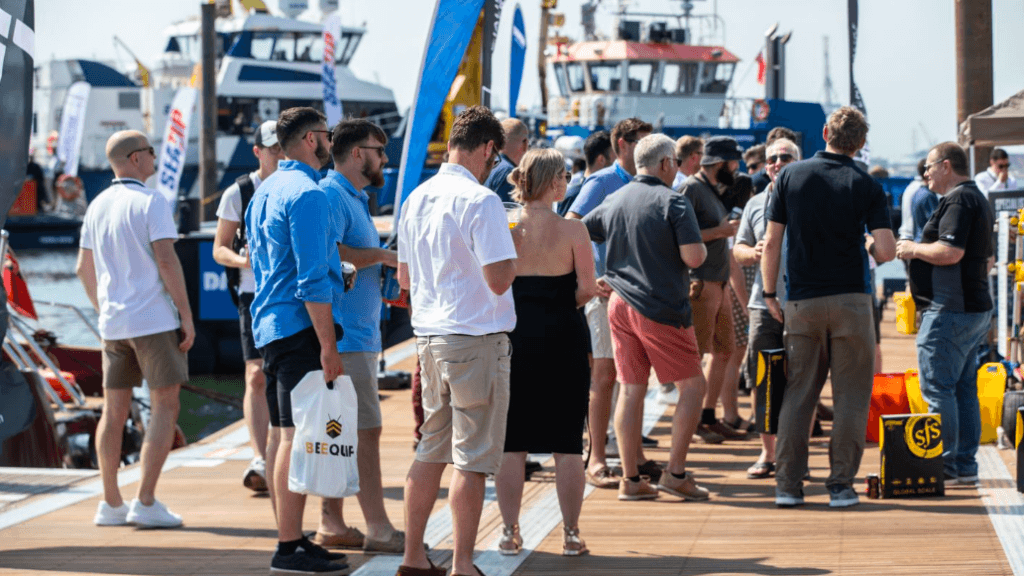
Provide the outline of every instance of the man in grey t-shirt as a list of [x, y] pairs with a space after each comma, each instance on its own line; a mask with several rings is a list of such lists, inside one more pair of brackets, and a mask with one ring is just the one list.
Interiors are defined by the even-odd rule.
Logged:
[[[593, 241], [607, 244], [605, 281], [614, 290], [609, 300], [609, 320], [614, 346], [615, 365], [623, 387], [614, 420], [623, 470], [619, 500], [655, 499], [659, 490], [687, 500], [707, 500], [709, 491], [697, 485], [692, 475], [685, 471], [686, 453], [700, 416], [700, 404], [706, 388], [690, 312], [688, 289], [689, 270], [703, 263], [706, 252], [690, 202], [669, 188], [676, 171], [673, 140], [659, 133], [640, 139], [633, 153], [639, 175], [583, 218]], [[652, 366], [661, 382], [675, 382], [680, 394], [672, 425], [672, 442], [669, 465], [655, 489], [638, 471], [639, 437], [648, 378]]]

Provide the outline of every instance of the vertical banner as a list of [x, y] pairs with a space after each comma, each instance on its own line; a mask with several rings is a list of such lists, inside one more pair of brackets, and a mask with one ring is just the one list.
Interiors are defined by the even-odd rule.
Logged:
[[336, 60], [337, 56], [336, 51], [341, 34], [341, 21], [339, 13], [333, 12], [323, 21], [323, 40], [324, 50], [321, 74], [322, 79], [324, 108], [328, 127], [333, 128], [342, 118], [342, 105], [337, 93]]
[[854, 79], [854, 65], [858, 32], [858, 0], [848, 0], [849, 43], [849, 56], [850, 60], [849, 65], [850, 87], [850, 105], [858, 109], [866, 116], [866, 108], [859, 90]]
[[157, 180], [157, 190], [166, 197], [172, 206], [176, 206], [179, 184], [184, 165], [188, 142], [189, 126], [193, 117], [197, 98], [197, 89], [189, 87], [185, 87], [178, 90], [172, 102], [171, 110], [166, 125], [161, 148], [159, 154]]
[[[34, 0], [3, 0], [1, 15], [6, 23], [0, 43], [0, 98], [4, 104], [0, 108], [0, 148], [3, 152], [0, 156], [0, 227], [5, 223], [7, 214], [21, 191], [22, 184], [26, 176], [29, 143], [31, 132], [33, 87], [34, 79]], [[0, 332], [4, 332], [7, 326], [5, 310], [0, 310]], [[4, 335], [0, 333], [0, 341]]]
[[509, 86], [510, 90], [509, 99], [509, 117], [516, 117], [516, 110], [523, 74], [527, 45], [524, 19], [522, 13], [521, 6], [517, 4], [515, 8], [511, 36], [510, 79]]
[[401, 204], [419, 183], [427, 153], [427, 148], [444, 104], [475, 29], [470, 23], [478, 19], [485, 0], [437, 0], [434, 13], [427, 37], [425, 50], [411, 108], [406, 124], [406, 129], [396, 191], [395, 210], [395, 223], [400, 217]]
[[62, 112], [57, 149], [57, 155], [64, 165], [63, 170], [66, 175], [77, 176], [85, 124], [85, 118], [91, 86], [82, 80], [74, 83], [69, 89], [66, 96]]
[[493, 81], [492, 62], [493, 52], [496, 46], [498, 31], [504, 0], [485, 0], [484, 13], [484, 23], [483, 48], [481, 52], [482, 66], [481, 104], [490, 108]]

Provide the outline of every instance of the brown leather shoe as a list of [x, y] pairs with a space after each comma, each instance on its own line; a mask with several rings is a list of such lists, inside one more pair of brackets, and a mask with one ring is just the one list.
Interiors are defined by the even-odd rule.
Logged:
[[315, 544], [327, 548], [362, 549], [364, 545], [365, 538], [361, 531], [354, 527], [348, 527], [346, 531], [342, 534], [316, 533], [311, 540]]
[[445, 576], [447, 570], [436, 566], [428, 559], [429, 564], [430, 562], [430, 568], [417, 568], [400, 565], [396, 573], [396, 576]]
[[733, 428], [728, 424], [721, 420], [719, 420], [714, 423], [707, 426], [707, 430], [714, 432], [722, 436], [727, 440], [742, 440], [747, 438], [748, 434], [744, 431], [739, 431]]
[[[485, 576], [485, 575], [474, 563], [474, 568], [479, 575], [481, 576]], [[453, 572], [452, 572], [451, 576], [472, 576], [470, 575], [460, 575]]]

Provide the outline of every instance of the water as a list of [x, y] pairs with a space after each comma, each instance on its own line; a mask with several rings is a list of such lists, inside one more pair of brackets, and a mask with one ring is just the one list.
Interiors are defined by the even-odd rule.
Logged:
[[[76, 306], [94, 327], [98, 321], [98, 316], [75, 272], [77, 249], [20, 250], [17, 255], [23, 276], [34, 300], [39, 318], [38, 327], [55, 333], [60, 343], [78, 346], [99, 346], [99, 341], [92, 331], [73, 310], [41, 304], [48, 301]], [[181, 409], [179, 424], [189, 442], [195, 442], [242, 418], [242, 411], [235, 407], [211, 400], [204, 396], [185, 390], [181, 394]], [[191, 376], [189, 384], [207, 390], [211, 390], [239, 398], [243, 396], [244, 386], [240, 369], [238, 376]]]

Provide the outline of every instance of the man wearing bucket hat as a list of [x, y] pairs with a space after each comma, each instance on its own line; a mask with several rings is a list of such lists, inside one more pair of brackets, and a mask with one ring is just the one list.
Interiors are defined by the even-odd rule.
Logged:
[[742, 152], [736, 141], [732, 137], [716, 136], [705, 141], [700, 171], [687, 179], [679, 190], [690, 202], [694, 210], [708, 254], [703, 264], [692, 271], [690, 295], [693, 309], [693, 322], [701, 355], [711, 354], [703, 372], [708, 384], [701, 419], [696, 433], [707, 443], [719, 443], [726, 439], [743, 439], [747, 434], [717, 419], [715, 411], [730, 359], [737, 352], [731, 310], [731, 297], [725, 287], [730, 279], [731, 259], [728, 241], [737, 231], [739, 219], [731, 217], [718, 190], [732, 185]]

